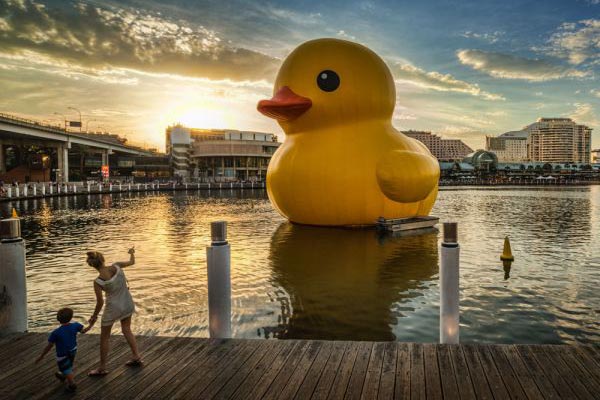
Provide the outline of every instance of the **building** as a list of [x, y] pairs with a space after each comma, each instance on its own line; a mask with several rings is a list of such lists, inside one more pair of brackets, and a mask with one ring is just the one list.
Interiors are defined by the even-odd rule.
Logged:
[[498, 159], [495, 153], [488, 151], [482, 150], [478, 150], [467, 155], [463, 160], [463, 162], [472, 165], [476, 170], [481, 171], [493, 171], [497, 169], [498, 163]]
[[505, 163], [522, 162], [528, 160], [528, 143], [529, 133], [526, 131], [510, 131], [502, 134], [496, 137], [490, 136], [486, 136], [486, 150], [495, 153], [499, 162]]
[[166, 128], [166, 149], [171, 158], [171, 163], [173, 174], [185, 180], [191, 178], [218, 182], [243, 180], [264, 180], [270, 159], [280, 144], [274, 134], [257, 132], [219, 129], [203, 129], [189, 128], [178, 125]]
[[592, 129], [584, 125], [579, 125], [569, 118], [541, 118], [536, 122], [522, 129], [529, 133], [528, 148], [528, 160], [535, 161], [555, 163], [562, 163], [566, 162], [575, 163], [590, 163], [591, 149], [591, 135]]
[[407, 131], [403, 131], [402, 133], [423, 143], [438, 160], [449, 161], [453, 161], [460, 160], [473, 151], [470, 147], [460, 140], [456, 139], [444, 139], [430, 132], [424, 131], [416, 131], [411, 130]]
[[591, 162], [593, 163], [600, 164], [600, 149], [595, 149], [591, 151]]

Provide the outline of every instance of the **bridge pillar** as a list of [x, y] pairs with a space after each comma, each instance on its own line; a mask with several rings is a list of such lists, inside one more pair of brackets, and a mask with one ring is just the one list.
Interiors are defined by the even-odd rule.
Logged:
[[68, 146], [61, 146], [57, 149], [58, 157], [58, 168], [60, 172], [59, 177], [57, 177], [58, 182], [65, 183], [69, 181], [69, 176], [68, 153]]

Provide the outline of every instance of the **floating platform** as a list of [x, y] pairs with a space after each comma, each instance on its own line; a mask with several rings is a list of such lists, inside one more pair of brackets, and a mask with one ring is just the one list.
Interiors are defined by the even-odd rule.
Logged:
[[376, 223], [377, 229], [388, 232], [399, 232], [420, 230], [433, 228], [439, 221], [439, 217], [427, 216], [425, 217], [419, 217], [395, 219], [391, 219], [379, 218]]

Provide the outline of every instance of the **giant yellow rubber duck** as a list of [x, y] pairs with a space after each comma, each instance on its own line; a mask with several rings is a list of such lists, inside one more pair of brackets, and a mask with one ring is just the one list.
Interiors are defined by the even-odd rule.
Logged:
[[286, 139], [271, 158], [267, 174], [267, 189], [269, 198], [277, 210], [294, 223], [332, 226], [373, 225], [378, 217], [399, 218], [428, 215], [436, 199], [440, 165], [423, 144], [397, 131], [391, 121], [396, 99], [395, 86], [391, 73], [383, 60], [372, 51], [362, 45], [337, 39], [316, 39], [300, 45], [285, 59], [277, 75], [272, 99], [259, 101], [257, 109], [263, 114], [277, 120], [286, 134]]

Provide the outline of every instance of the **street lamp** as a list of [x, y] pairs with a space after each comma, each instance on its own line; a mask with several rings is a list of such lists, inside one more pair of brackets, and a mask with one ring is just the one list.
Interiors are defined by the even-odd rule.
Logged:
[[56, 115], [58, 115], [63, 117], [65, 126], [64, 128], [66, 132], [67, 130], [67, 117], [63, 114], [56, 112], [53, 113]]
[[90, 119], [92, 120], [87, 120], [86, 123], [86, 133], [89, 132], [88, 127], [89, 127], [89, 123], [92, 122], [96, 121], [96, 119]]
[[81, 111], [78, 109], [74, 107], [69, 107], [67, 108], [78, 112], [79, 114], [79, 130], [81, 133], [82, 128], [82, 124]]

